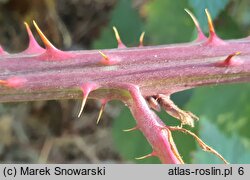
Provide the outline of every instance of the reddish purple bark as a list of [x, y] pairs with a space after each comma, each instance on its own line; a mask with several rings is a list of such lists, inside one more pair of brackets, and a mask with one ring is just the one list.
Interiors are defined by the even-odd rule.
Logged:
[[[216, 36], [210, 21], [210, 37], [206, 38], [199, 29], [199, 25], [196, 24], [199, 34], [198, 39], [194, 42], [189, 43], [131, 48], [122, 47], [118, 49], [102, 50], [101, 54], [97, 50], [75, 51], [64, 52], [55, 48], [46, 38], [35, 24], [36, 27], [45, 45], [46, 49], [41, 48], [36, 42], [27, 25], [27, 30], [29, 35], [30, 41], [28, 48], [23, 52], [15, 54], [9, 54], [0, 47], [0, 102], [30, 101], [39, 100], [81, 98], [85, 96], [83, 106], [87, 97], [101, 100], [103, 103], [113, 99], [117, 99], [121, 100], [128, 105], [137, 123], [137, 129], [141, 130], [153, 148], [153, 152], [151, 155], [159, 157], [163, 163], [183, 163], [172, 140], [171, 132], [148, 106], [145, 97], [161, 94], [170, 95], [176, 92], [200, 86], [215, 85], [224, 83], [245, 82], [250, 82], [250, 38], [223, 41]], [[120, 47], [122, 43], [120, 40]]]

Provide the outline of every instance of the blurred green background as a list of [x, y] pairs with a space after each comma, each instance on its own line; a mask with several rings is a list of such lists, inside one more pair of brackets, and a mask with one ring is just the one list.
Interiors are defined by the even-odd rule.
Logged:
[[[216, 31], [221, 38], [225, 39], [242, 38], [250, 34], [250, 0], [178, 0], [174, 1], [168, 0], [114, 0], [100, 1], [96, 0], [90, 1], [42, 0], [34, 1], [0, 0], [0, 44], [11, 52], [23, 50], [27, 41], [27, 36], [22, 24], [24, 20], [30, 22], [35, 19], [52, 42], [62, 49], [92, 49], [113, 48], [117, 46], [112, 27], [116, 26], [124, 43], [128, 46], [137, 46], [140, 34], [145, 30], [145, 45], [153, 45], [175, 43], [192, 41], [196, 36], [196, 31], [190, 17], [185, 13], [184, 8], [190, 9], [197, 17], [203, 30], [207, 35], [208, 29], [204, 9], [208, 8], [214, 21]], [[84, 114], [80, 120], [76, 118], [79, 102], [75, 100], [65, 101], [34, 102], [11, 104], [0, 104], [0, 162], [26, 162], [81, 163], [159, 163], [156, 157], [138, 161], [133, 159], [151, 152], [151, 148], [140, 132], [123, 132], [121, 131], [132, 127], [136, 124], [128, 109], [118, 101], [110, 103], [105, 112], [100, 124], [96, 127], [95, 123], [100, 105], [95, 101], [89, 100]], [[200, 119], [195, 128], [191, 130], [199, 135], [207, 144], [211, 146], [224, 156], [231, 163], [250, 163], [250, 102], [250, 84], [233, 84], [199, 88], [177, 93], [172, 96], [173, 101], [182, 108], [196, 114]], [[193, 138], [187, 135], [174, 132], [174, 139], [181, 155], [186, 163], [222, 163], [217, 157], [202, 151]], [[167, 125], [176, 125], [180, 123], [162, 111], [159, 115]]]

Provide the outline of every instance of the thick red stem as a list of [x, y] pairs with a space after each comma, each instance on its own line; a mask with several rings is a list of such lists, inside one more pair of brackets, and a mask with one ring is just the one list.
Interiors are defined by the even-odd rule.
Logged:
[[[9, 54], [0, 47], [0, 102], [32, 101], [37, 100], [62, 99], [82, 98], [83, 94], [87, 97], [108, 101], [112, 99], [119, 99], [127, 103], [131, 111], [137, 122], [137, 127], [145, 136], [153, 149], [152, 155], [159, 157], [163, 163], [183, 163], [172, 140], [170, 131], [154, 113], [148, 106], [144, 98], [148, 96], [154, 96], [158, 94], [162, 94], [169, 95], [175, 92], [199, 86], [214, 85], [225, 83], [244, 82], [250, 82], [250, 38], [238, 40], [223, 41], [216, 36], [212, 30], [209, 39], [190, 43], [143, 47], [135, 48], [123, 48], [99, 51], [95, 50], [87, 51], [76, 51], [64, 52], [55, 48], [39, 31], [46, 46], [45, 50], [39, 47], [33, 48], [28, 48], [28, 50], [17, 54]], [[96, 84], [95, 88], [88, 88], [92, 84]], [[85, 98], [83, 102], [83, 108], [86, 101]], [[86, 87], [89, 90], [85, 92]]]
[[156, 156], [160, 159], [162, 163], [171, 164], [182, 164], [183, 162], [174, 143], [173, 142], [170, 130], [169, 130], [156, 114], [148, 107], [147, 103], [141, 94], [138, 87], [136, 87], [132, 85], [131, 84], [128, 88], [130, 92], [132, 97], [131, 101], [128, 103], [134, 118], [135, 118], [137, 123], [137, 127], [144, 135], [147, 139], [148, 141], [151, 145], [153, 149], [152, 155]]

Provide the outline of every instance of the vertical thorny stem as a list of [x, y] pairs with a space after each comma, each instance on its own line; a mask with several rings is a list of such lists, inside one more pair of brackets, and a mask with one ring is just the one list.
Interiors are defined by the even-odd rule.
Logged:
[[134, 87], [133, 85], [130, 85], [128, 89], [129, 89], [132, 97], [131, 101], [128, 103], [130, 108], [133, 115], [136, 120], [137, 124], [135, 129], [139, 129], [144, 135], [153, 148], [153, 152], [149, 154], [150, 155], [146, 157], [153, 156], [158, 156], [162, 163], [171, 163], [178, 164], [183, 163], [183, 162], [172, 139], [171, 132], [164, 124], [154, 112], [148, 107], [147, 103], [144, 98], [141, 94], [138, 87]]
[[169, 127], [164, 124], [151, 108], [157, 111], [162, 107], [167, 113], [181, 121], [181, 125], [184, 124], [194, 127], [194, 121], [199, 118], [190, 112], [181, 110], [170, 100], [170, 95], [176, 92], [200, 86], [212, 85], [216, 85], [224, 83], [245, 82], [250, 82], [250, 37], [234, 40], [221, 40], [216, 34], [209, 14], [207, 10], [206, 11], [208, 17], [209, 29], [210, 34], [208, 38], [203, 34], [195, 17], [187, 10], [194, 21], [198, 31], [198, 36], [196, 41], [188, 43], [157, 46], [143, 46], [143, 39], [144, 33], [142, 33], [140, 40], [139, 47], [131, 48], [126, 47], [122, 42], [116, 28], [114, 28], [115, 33], [118, 43], [118, 48], [108, 50], [62, 51], [54, 47], [44, 35], [35, 22], [34, 25], [44, 44], [45, 49], [39, 46], [32, 34], [27, 23], [25, 23], [30, 40], [28, 48], [24, 51], [16, 54], [9, 54], [0, 45], [0, 102], [8, 102], [61, 99], [83, 98], [80, 116], [87, 98], [98, 99], [103, 104], [98, 118], [98, 122], [107, 102], [114, 99], [119, 99], [126, 103], [129, 107], [137, 123], [136, 127], [129, 130], [140, 130], [144, 135], [152, 147], [152, 153], [143, 157], [157, 156], [163, 163], [184, 163], [178, 152], [171, 135], [171, 131], [178, 130], [186, 133], [192, 135], [203, 149], [215, 154], [225, 161], [220, 154], [207, 145], [194, 134], [180, 127]]

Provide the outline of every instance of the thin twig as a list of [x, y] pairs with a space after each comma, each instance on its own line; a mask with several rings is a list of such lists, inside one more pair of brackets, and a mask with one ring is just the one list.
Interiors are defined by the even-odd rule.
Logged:
[[230, 163], [226, 160], [225, 159], [224, 157], [211, 147], [209, 146], [198, 137], [197, 135], [190, 131], [184, 128], [180, 127], [170, 127], [172, 126], [168, 127], [170, 130], [175, 131], [180, 131], [184, 133], [188, 134], [195, 138], [195, 139], [198, 143], [199, 145], [204, 151], [209, 152], [215, 155], [221, 159], [225, 164], [229, 164]]

